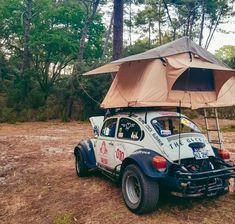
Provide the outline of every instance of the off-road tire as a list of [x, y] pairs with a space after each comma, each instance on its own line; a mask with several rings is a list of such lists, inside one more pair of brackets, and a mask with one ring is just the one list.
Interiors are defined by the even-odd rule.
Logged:
[[88, 169], [84, 161], [84, 159], [82, 155], [82, 152], [79, 150], [77, 150], [75, 156], [75, 166], [76, 172], [79, 177], [84, 177], [88, 175]]
[[148, 177], [144, 174], [143, 173], [137, 165], [131, 164], [126, 167], [123, 174], [122, 179], [122, 192], [124, 201], [129, 210], [137, 214], [142, 214], [151, 212], [155, 210], [158, 202], [159, 196], [159, 186], [157, 181]]

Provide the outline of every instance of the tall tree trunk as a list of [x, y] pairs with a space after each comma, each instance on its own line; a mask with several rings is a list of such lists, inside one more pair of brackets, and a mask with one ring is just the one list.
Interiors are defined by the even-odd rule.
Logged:
[[196, 17], [195, 12], [191, 12], [193, 13], [191, 17], [189, 28], [189, 38], [192, 39], [192, 34], [194, 23], [195, 17], [195, 15]]
[[107, 52], [108, 47], [108, 43], [111, 35], [113, 24], [113, 18], [114, 20], [113, 11], [112, 13], [109, 26], [106, 34], [104, 48], [103, 47], [103, 52], [102, 57], [104, 58]]
[[205, 0], [202, 0], [201, 5], [202, 3], [202, 18], [200, 26], [200, 31], [199, 42], [199, 46], [202, 46], [203, 34], [204, 23], [205, 17]]
[[149, 33], [148, 37], [148, 41], [149, 49], [151, 48], [151, 22], [149, 19], [148, 28], [148, 35]]
[[163, 3], [167, 13], [167, 16], [170, 22], [171, 26], [173, 30], [173, 40], [177, 39], [176, 38], [176, 28], [173, 23], [171, 17], [168, 6], [165, 0], [163, 0]]
[[[189, 14], [187, 19], [187, 23], [186, 23], [186, 31], [185, 31], [185, 34], [186, 36], [189, 36], [189, 26], [190, 26], [190, 19], [191, 19], [191, 15]], [[190, 13], [190, 12], [189, 12]]]
[[174, 26], [173, 33], [173, 40], [176, 40], [176, 28]]
[[208, 49], [209, 46], [215, 32], [215, 31], [217, 28], [219, 24], [223, 11], [222, 8], [218, 16], [217, 15], [217, 19], [213, 28], [213, 30], [211, 25], [210, 30], [210, 32], [207, 39], [205, 47], [205, 49]]
[[92, 11], [90, 17], [88, 14], [83, 28], [82, 31], [82, 35], [80, 39], [80, 44], [77, 56], [77, 59], [74, 66], [73, 73], [73, 74], [71, 75], [76, 76], [78, 72], [79, 73], [81, 65], [82, 65], [84, 52], [85, 42], [87, 36], [88, 30], [89, 27], [92, 22], [97, 11], [98, 6], [100, 2], [100, 0], [95, 0], [93, 3]]
[[129, 7], [130, 7], [129, 12], [129, 40], [130, 42], [129, 43], [131, 47], [132, 43], [132, 0], [128, 0], [130, 1], [129, 4], [130, 4]]
[[206, 47], [210, 38], [211, 34], [213, 30], [213, 24], [210, 24], [209, 29], [209, 33], [207, 37], [205, 47], [203, 48], [208, 49]]
[[113, 52], [112, 59], [115, 60], [119, 59], [122, 57], [123, 41], [123, 0], [114, 0], [114, 15], [113, 34]]
[[161, 35], [162, 37], [161, 28], [161, 7], [162, 1], [161, 0], [159, 1], [158, 14], [159, 18], [158, 21], [158, 25], [159, 39], [159, 44], [161, 45], [162, 44], [162, 40]]
[[70, 87], [70, 93], [67, 106], [67, 114], [68, 118], [71, 118], [72, 114], [72, 110], [74, 102], [74, 98], [76, 90], [77, 77], [81, 72], [81, 68], [83, 61], [84, 50], [86, 37], [87, 37], [88, 29], [93, 20], [100, 2], [100, 0], [96, 0], [92, 1], [92, 10], [90, 16], [89, 13], [89, 7], [88, 3], [84, 0], [83, 2], [87, 10], [87, 17], [84, 26], [82, 30], [82, 34], [80, 39], [80, 43], [77, 55], [77, 59], [74, 65], [74, 66], [71, 79], [70, 80], [69, 89]]
[[186, 36], [186, 24], [184, 22], [183, 27], [183, 36]]
[[26, 8], [23, 17], [23, 28], [24, 32], [23, 41], [23, 50], [22, 61], [21, 70], [22, 74], [28, 69], [30, 68], [30, 61], [29, 44], [30, 34], [30, 30], [32, 15], [32, 0], [26, 0]]

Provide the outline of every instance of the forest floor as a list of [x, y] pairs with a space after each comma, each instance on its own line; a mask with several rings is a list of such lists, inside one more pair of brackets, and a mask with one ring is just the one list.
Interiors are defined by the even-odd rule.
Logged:
[[[161, 196], [160, 202], [157, 210], [151, 214], [138, 216], [128, 211], [123, 202], [120, 188], [100, 174], [96, 173], [87, 178], [78, 178], [75, 173], [74, 165], [73, 148], [81, 139], [86, 138], [92, 135], [90, 124], [73, 122], [67, 123], [62, 123], [58, 121], [52, 121], [48, 122], [33, 122], [10, 124], [0, 124], [0, 224], [46, 224], [50, 223], [61, 224], [77, 223], [86, 224], [125, 224], [129, 223], [142, 224], [169, 223], [173, 224], [180, 223], [227, 224], [235, 224], [235, 193], [231, 192], [225, 195], [216, 198], [204, 199], [182, 199], [171, 196]], [[225, 148], [229, 149], [235, 153], [235, 132], [224, 132], [225, 144]], [[223, 121], [222, 126], [231, 125], [231, 121]], [[235, 162], [235, 154], [233, 154], [233, 159]]]

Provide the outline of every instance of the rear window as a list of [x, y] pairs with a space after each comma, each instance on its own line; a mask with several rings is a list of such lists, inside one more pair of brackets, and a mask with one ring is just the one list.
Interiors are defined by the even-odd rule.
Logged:
[[175, 135], [173, 134], [178, 134], [179, 132], [184, 133], [191, 133], [193, 132], [200, 133], [200, 129], [197, 127], [195, 123], [188, 119], [184, 117], [159, 117], [161, 118], [156, 118], [152, 119], [151, 123], [155, 130], [159, 135], [163, 137], [168, 136]]

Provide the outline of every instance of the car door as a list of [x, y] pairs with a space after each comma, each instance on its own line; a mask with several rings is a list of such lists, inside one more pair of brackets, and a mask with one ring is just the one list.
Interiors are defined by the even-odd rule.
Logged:
[[143, 143], [144, 137], [144, 132], [143, 130], [137, 122], [130, 118], [124, 117], [123, 117], [119, 119], [119, 122], [117, 132], [117, 137], [114, 146], [115, 146], [114, 151], [113, 160], [114, 166], [117, 166], [121, 164], [123, 160], [137, 150], [144, 147], [144, 141]]
[[110, 118], [105, 121], [101, 130], [99, 138], [96, 140], [95, 145], [96, 149], [95, 151], [97, 163], [101, 166], [105, 166], [107, 168], [113, 169], [114, 167], [113, 160], [113, 156], [115, 144], [115, 138], [117, 123], [117, 118]]

